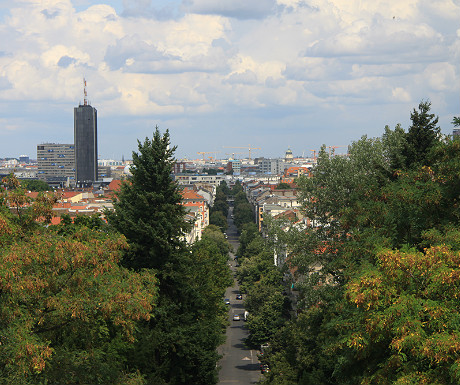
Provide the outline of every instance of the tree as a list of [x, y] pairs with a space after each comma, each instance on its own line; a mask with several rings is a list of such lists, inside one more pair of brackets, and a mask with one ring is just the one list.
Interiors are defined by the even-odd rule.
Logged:
[[359, 275], [348, 284], [346, 294], [350, 302], [362, 310], [355, 319], [354, 326], [349, 335], [347, 343], [359, 355], [365, 357], [372, 353], [376, 343], [382, 341], [386, 342], [387, 354], [381, 357], [374, 370], [368, 374], [364, 373], [364, 382], [371, 379], [376, 383], [387, 383], [404, 384], [408, 383], [447, 384], [459, 383], [460, 379], [460, 318], [456, 304], [460, 288], [460, 252], [451, 250], [446, 244], [426, 249], [423, 253], [412, 250], [383, 250], [378, 254], [377, 264], [373, 266], [365, 266]]
[[291, 186], [287, 183], [286, 183], [282, 182], [284, 183], [280, 183], [274, 188], [277, 189], [291, 189]]
[[169, 132], [167, 130], [162, 136], [157, 126], [152, 140], [146, 138], [143, 143], [138, 141], [139, 153], [133, 152], [132, 176], [129, 181], [122, 183], [120, 191], [114, 204], [114, 212], [107, 215], [110, 224], [127, 237], [130, 248], [124, 259], [124, 265], [135, 269], [148, 268], [162, 269], [167, 263], [173, 263], [175, 258], [184, 250], [185, 246], [183, 235], [189, 225], [185, 221], [185, 208], [180, 204], [182, 199], [178, 185], [171, 180], [171, 170], [175, 162], [173, 155], [176, 147], [170, 148]]
[[114, 204], [115, 213], [108, 213], [109, 223], [126, 236], [130, 248], [122, 261], [125, 266], [138, 270], [145, 269], [154, 271], [159, 280], [159, 299], [152, 320], [138, 325], [136, 336], [137, 340], [133, 349], [129, 350], [126, 366], [133, 372], [137, 371], [145, 377], [147, 383], [162, 385], [189, 384], [214, 384], [217, 380], [216, 364], [218, 360], [217, 347], [222, 341], [222, 298], [227, 282], [228, 272], [226, 250], [218, 247], [214, 236], [212, 241], [207, 237], [202, 243], [189, 247], [185, 244], [184, 233], [190, 226], [185, 221], [185, 211], [181, 203], [182, 197], [177, 184], [171, 180], [171, 171], [174, 163], [173, 154], [176, 147], [170, 148], [169, 133], [161, 135], [157, 126], [151, 141], [147, 137], [143, 143], [139, 143], [139, 153], [133, 153], [132, 178], [123, 184]]
[[219, 211], [215, 211], [217, 212], [212, 212], [210, 215], [210, 224], [216, 225], [217, 226], [223, 231], [225, 231], [227, 229], [228, 225], [226, 217]]
[[431, 102], [427, 101], [421, 101], [418, 107], [419, 111], [414, 109], [411, 115], [412, 124], [409, 128], [407, 135], [407, 144], [403, 151], [406, 162], [406, 167], [410, 168], [413, 166], [430, 166], [429, 157], [431, 149], [440, 142], [440, 128], [438, 125], [438, 117], [429, 113], [431, 108]]
[[38, 384], [113, 383], [126, 384], [135, 379], [141, 383], [143, 379], [134, 372], [126, 372], [126, 351], [132, 348], [137, 321], [150, 319], [157, 298], [156, 277], [146, 270], [140, 273], [131, 272], [119, 266], [122, 250], [128, 246], [123, 237], [82, 229], [69, 236], [61, 236], [49, 229], [28, 233], [13, 224], [14, 219], [5, 211], [0, 216], [0, 294], [0, 341], [2, 348], [0, 352], [0, 383], [27, 385]]
[[31, 191], [40, 192], [50, 191], [54, 190], [44, 181], [38, 180], [21, 180], [21, 186], [27, 190]]

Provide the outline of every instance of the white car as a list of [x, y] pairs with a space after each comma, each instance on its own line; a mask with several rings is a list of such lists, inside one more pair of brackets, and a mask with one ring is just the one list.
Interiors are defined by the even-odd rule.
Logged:
[[234, 314], [233, 317], [233, 321], [239, 321], [240, 320], [240, 316], [238, 314]]

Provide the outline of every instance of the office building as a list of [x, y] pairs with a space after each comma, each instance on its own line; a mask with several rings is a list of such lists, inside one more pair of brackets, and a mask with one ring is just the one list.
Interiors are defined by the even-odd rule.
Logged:
[[84, 104], [74, 108], [74, 133], [75, 155], [75, 167], [76, 173], [75, 178], [77, 185], [89, 185], [98, 180], [98, 161], [97, 156], [98, 152], [97, 141], [97, 110], [88, 104], [87, 105], [86, 98]]
[[39, 179], [51, 183], [67, 182], [69, 180], [75, 178], [75, 153], [73, 144], [44, 143], [37, 145], [37, 156], [38, 168], [37, 175]]
[[279, 175], [283, 173], [285, 167], [285, 163], [283, 159], [268, 159], [264, 158], [258, 160], [259, 169], [261, 173], [266, 174]]

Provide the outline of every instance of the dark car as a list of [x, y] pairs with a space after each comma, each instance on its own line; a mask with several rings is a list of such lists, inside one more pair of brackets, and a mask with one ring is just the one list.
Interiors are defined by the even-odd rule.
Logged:
[[237, 294], [236, 296], [236, 300], [242, 300], [243, 298], [242, 294]]

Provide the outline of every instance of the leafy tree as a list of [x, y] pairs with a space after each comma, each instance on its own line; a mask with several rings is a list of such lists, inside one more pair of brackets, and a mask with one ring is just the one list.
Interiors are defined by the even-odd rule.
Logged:
[[240, 181], [238, 180], [237, 179], [234, 185], [231, 190], [231, 194], [234, 196], [238, 194], [240, 192], [244, 192]]
[[350, 333], [347, 343], [358, 354], [365, 357], [369, 355], [376, 342], [386, 341], [388, 354], [382, 357], [374, 371], [368, 374], [364, 373], [364, 381], [372, 379], [375, 383], [412, 383], [451, 384], [460, 382], [459, 358], [460, 354], [460, 319], [456, 305], [460, 283], [460, 254], [444, 246], [432, 246], [424, 252], [393, 250], [384, 250], [378, 254], [377, 264], [373, 266], [365, 266], [359, 276], [348, 284], [346, 293], [349, 300], [361, 310]]
[[235, 205], [234, 212], [234, 222], [238, 229], [240, 230], [244, 224], [249, 223], [253, 223], [254, 221], [254, 215], [252, 206], [246, 201], [246, 202], [239, 203]]
[[440, 141], [437, 119], [429, 112], [430, 104], [423, 101], [411, 116], [412, 126], [406, 135], [399, 125], [392, 131], [387, 127], [382, 138], [373, 139], [363, 138], [352, 145], [349, 158], [330, 157], [323, 148], [311, 179], [299, 178], [300, 196], [304, 203], [305, 215], [311, 220], [312, 228], [283, 227], [276, 233], [278, 242], [284, 242], [289, 253], [289, 261], [296, 269], [296, 287], [300, 289], [297, 305], [300, 315], [280, 329], [270, 340], [271, 347], [264, 359], [273, 370], [263, 383], [278, 384], [413, 384], [417, 383], [444, 384], [458, 383], [457, 319], [455, 313], [456, 261], [459, 244], [458, 227], [460, 221], [458, 194], [460, 186], [460, 141]]
[[119, 266], [122, 250], [128, 246], [123, 237], [83, 229], [70, 236], [62, 237], [46, 229], [24, 236], [24, 230], [13, 224], [13, 218], [4, 211], [0, 216], [0, 237], [3, 241], [0, 248], [0, 340], [2, 348], [0, 352], [0, 384], [45, 384], [108, 383], [128, 384], [135, 379], [140, 385], [142, 378], [135, 372], [129, 373], [125, 371], [125, 352], [132, 347], [136, 325], [139, 319], [150, 319], [157, 298], [156, 279], [151, 272], [133, 273]]
[[222, 181], [218, 187], [217, 189], [217, 193], [219, 193], [219, 191], [221, 191], [227, 196], [231, 195], [231, 191], [226, 182], [227, 181]]
[[211, 169], [213, 168], [207, 169], [205, 168], [201, 171], [204, 173], [210, 175], [216, 175], [218, 174], [218, 170], [216, 169]]
[[218, 211], [217, 211], [210, 214], [210, 224], [216, 225], [217, 226], [223, 231], [225, 231], [226, 230], [228, 226], [227, 219], [222, 212]]
[[228, 214], [228, 210], [229, 206], [226, 200], [218, 199], [216, 199], [211, 209], [212, 214], [213, 213], [218, 212], [220, 213], [226, 218]]
[[253, 239], [260, 236], [258, 229], [256, 224], [252, 222], [248, 223], [245, 223], [242, 227], [241, 233], [239, 239], [239, 245], [238, 249], [237, 254], [244, 257], [246, 253], [246, 249]]
[[291, 189], [291, 186], [287, 183], [281, 182], [283, 183], [279, 183], [275, 188], [276, 189]]
[[21, 180], [21, 186], [25, 189], [30, 191], [41, 192], [49, 191], [53, 191], [53, 187], [52, 189], [45, 181], [37, 180]]
[[21, 227], [26, 230], [30, 230], [37, 227], [40, 222], [47, 224], [51, 222], [53, 215], [52, 209], [54, 204], [57, 200], [57, 196], [52, 193], [40, 193], [34, 201], [26, 195], [26, 191], [22, 186], [20, 181], [12, 173], [7, 177], [3, 178], [2, 182], [5, 189], [0, 195], [0, 203], [6, 205], [14, 210], [17, 216], [16, 220]]

